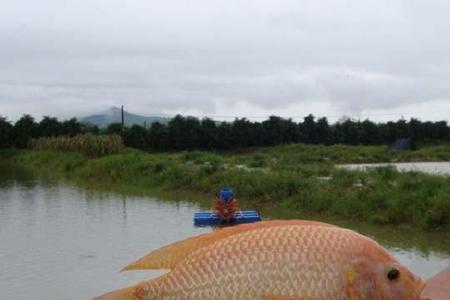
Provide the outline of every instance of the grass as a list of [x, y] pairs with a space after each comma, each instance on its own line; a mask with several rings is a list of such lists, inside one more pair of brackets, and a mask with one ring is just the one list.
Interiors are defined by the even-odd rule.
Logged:
[[14, 160], [17, 164], [29, 166], [41, 171], [47, 171], [87, 183], [101, 182], [107, 184], [117, 184], [152, 190], [187, 192], [208, 198], [222, 186], [230, 186], [234, 188], [240, 201], [241, 206], [245, 208], [257, 208], [268, 214], [272, 211], [290, 217], [295, 217], [310, 213], [363, 220], [378, 224], [403, 224], [430, 230], [435, 229], [445, 229], [450, 227], [450, 178], [411, 172], [407, 173], [400, 173], [389, 167], [379, 168], [364, 172], [335, 169], [333, 164], [348, 162], [367, 162], [429, 160], [450, 160], [450, 145], [434, 146], [411, 152], [387, 152], [383, 147], [367, 146], [314, 146], [301, 144], [273, 147], [239, 153], [186, 152], [174, 153], [146, 153], [131, 149], [126, 149], [120, 153], [97, 158], [88, 157], [78, 152], [47, 151], [26, 151], [16, 152], [13, 156], [9, 150], [9, 160]]

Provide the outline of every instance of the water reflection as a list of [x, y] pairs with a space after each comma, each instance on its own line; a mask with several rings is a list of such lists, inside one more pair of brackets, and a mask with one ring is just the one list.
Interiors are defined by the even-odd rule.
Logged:
[[126, 220], [127, 216], [126, 211], [126, 199], [125, 195], [122, 195], [122, 204], [123, 202], [122, 211], [122, 215], [124, 220]]

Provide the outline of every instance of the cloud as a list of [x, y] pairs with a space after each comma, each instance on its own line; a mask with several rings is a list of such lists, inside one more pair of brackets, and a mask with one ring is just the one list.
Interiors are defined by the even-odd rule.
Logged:
[[188, 2], [179, 0], [158, 1], [116, 0], [104, 1], [70, 0], [5, 0], [0, 3], [0, 113], [15, 118], [26, 112], [39, 116], [48, 114], [66, 117], [101, 110], [113, 105], [125, 104], [130, 110], [145, 114], [195, 113], [205, 115], [220, 115], [226, 109], [227, 115], [244, 116], [278, 113], [293, 116], [309, 113], [308, 108], [318, 115], [341, 115], [380, 114], [420, 107], [430, 108], [417, 110], [417, 116], [424, 119], [442, 117], [426, 113], [439, 103], [439, 109], [450, 109], [450, 57], [450, 38], [445, 34], [450, 26], [450, 5], [445, 1], [390, 1], [310, 0], [254, 1], [220, 0]]

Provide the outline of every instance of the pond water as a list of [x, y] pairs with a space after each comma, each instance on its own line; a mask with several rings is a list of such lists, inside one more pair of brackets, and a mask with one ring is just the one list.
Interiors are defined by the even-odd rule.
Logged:
[[398, 171], [403, 172], [407, 172], [411, 171], [420, 172], [437, 175], [441, 175], [450, 176], [450, 162], [405, 162], [401, 163], [380, 163], [358, 164], [343, 164], [337, 166], [351, 170], [365, 170], [371, 168], [391, 166], [395, 167]]
[[[140, 197], [109, 192], [102, 192], [85, 189], [60, 181], [47, 180], [36, 178], [24, 170], [0, 166], [0, 299], [26, 300], [30, 299], [63, 300], [88, 299], [108, 291], [127, 286], [160, 275], [162, 271], [119, 272], [126, 264], [163, 245], [208, 231], [210, 228], [197, 228], [192, 225], [192, 215], [199, 207], [192, 203], [180, 201], [164, 201], [150, 197]], [[437, 234], [411, 233], [406, 234], [400, 229], [377, 227], [350, 222], [343, 220], [342, 223], [373, 237], [381, 243], [401, 261], [418, 274], [426, 278], [450, 264], [450, 251], [448, 235]]]

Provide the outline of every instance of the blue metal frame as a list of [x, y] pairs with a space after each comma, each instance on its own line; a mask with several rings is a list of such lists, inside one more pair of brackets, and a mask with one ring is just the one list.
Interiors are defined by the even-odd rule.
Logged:
[[[261, 221], [261, 217], [259, 212], [255, 210], [247, 210], [243, 211], [237, 211], [234, 215], [233, 219], [229, 222], [224, 223], [226, 224], [234, 224], [249, 223], [254, 222]], [[212, 212], [208, 211], [199, 212], [195, 213], [194, 218], [194, 224], [198, 226], [213, 225], [218, 225], [223, 224], [222, 219], [217, 215]]]

